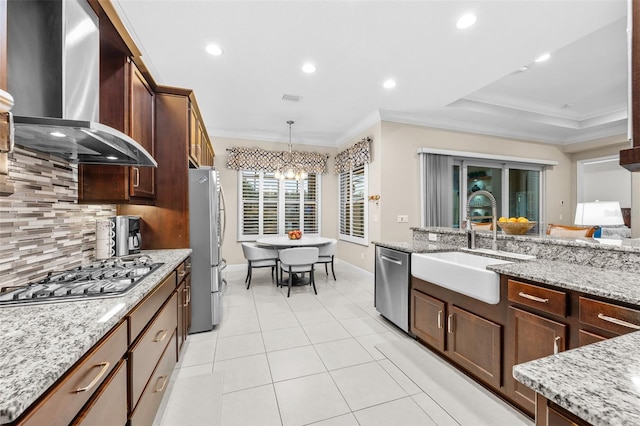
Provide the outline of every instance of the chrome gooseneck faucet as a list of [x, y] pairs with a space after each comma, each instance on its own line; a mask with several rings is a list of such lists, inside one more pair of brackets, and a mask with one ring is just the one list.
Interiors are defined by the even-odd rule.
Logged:
[[475, 231], [472, 230], [471, 226], [470, 207], [472, 199], [478, 196], [483, 195], [490, 199], [492, 212], [492, 230], [493, 234], [492, 245], [492, 250], [497, 251], [497, 204], [493, 195], [489, 192], [485, 190], [479, 190], [469, 195], [466, 208], [466, 229], [469, 236], [468, 241], [468, 249], [475, 249]]

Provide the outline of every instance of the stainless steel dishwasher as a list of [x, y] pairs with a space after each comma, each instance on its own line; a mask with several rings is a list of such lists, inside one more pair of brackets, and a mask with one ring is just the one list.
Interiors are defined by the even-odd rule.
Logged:
[[375, 306], [378, 312], [407, 333], [409, 332], [409, 298], [410, 276], [410, 254], [405, 252], [376, 246], [375, 273]]

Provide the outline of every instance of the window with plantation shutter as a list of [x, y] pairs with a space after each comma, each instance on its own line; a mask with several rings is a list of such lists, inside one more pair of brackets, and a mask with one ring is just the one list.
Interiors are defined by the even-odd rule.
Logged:
[[254, 240], [262, 236], [275, 235], [281, 235], [291, 230], [299, 229], [305, 234], [320, 234], [319, 198], [320, 190], [320, 180], [318, 174], [309, 174], [308, 178], [303, 180], [289, 179], [276, 179], [273, 172], [241, 170], [238, 175], [241, 182], [239, 198], [239, 241], [245, 241]]
[[351, 170], [340, 173], [339, 178], [339, 203], [340, 207], [339, 220], [339, 238], [344, 240], [362, 244], [368, 244], [367, 225], [367, 164], [363, 164]]

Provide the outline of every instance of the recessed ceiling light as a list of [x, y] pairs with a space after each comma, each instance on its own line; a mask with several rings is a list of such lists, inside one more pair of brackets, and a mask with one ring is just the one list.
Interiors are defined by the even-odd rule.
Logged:
[[55, 132], [50, 132], [50, 135], [56, 137], [66, 137], [66, 134], [60, 132], [54, 131]]
[[223, 54], [223, 51], [221, 47], [215, 44], [210, 44], [206, 46], [206, 51], [210, 54], [214, 56], [219, 56]]
[[544, 62], [550, 58], [550, 54], [549, 53], [545, 53], [536, 59], [535, 60], [536, 63]]
[[387, 89], [395, 88], [396, 84], [395, 80], [389, 79], [383, 83], [383, 87]]
[[528, 69], [528, 67], [527, 66], [523, 66], [519, 68], [518, 71], [523, 72], [527, 71]]
[[107, 156], [106, 159], [111, 160], [116, 160], [119, 158], [115, 156]]
[[477, 18], [475, 15], [471, 14], [466, 14], [459, 18], [455, 26], [459, 29], [465, 29], [470, 27], [475, 24]]
[[305, 63], [302, 67], [303, 72], [308, 73], [314, 73], [316, 70], [316, 68], [314, 64], [310, 63]]

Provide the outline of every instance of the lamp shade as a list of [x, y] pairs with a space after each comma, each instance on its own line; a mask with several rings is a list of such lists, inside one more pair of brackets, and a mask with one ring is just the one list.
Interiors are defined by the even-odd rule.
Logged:
[[576, 225], [599, 226], [624, 225], [624, 222], [619, 202], [615, 201], [598, 201], [594, 202], [577, 203], [576, 214], [574, 222]]

